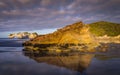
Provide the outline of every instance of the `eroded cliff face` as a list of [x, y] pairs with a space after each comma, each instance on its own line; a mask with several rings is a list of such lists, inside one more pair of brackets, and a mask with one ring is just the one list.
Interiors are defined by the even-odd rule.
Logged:
[[[71, 25], [69, 25], [60, 29], [59, 29], [56, 31], [50, 34], [43, 35], [39, 36], [36, 38], [32, 40], [28, 41], [23, 44], [26, 47], [24, 48], [35, 50], [39, 50], [37, 49], [42, 50], [40, 49], [44, 48], [48, 50], [50, 50], [54, 47], [53, 46], [55, 46], [55, 49], [59, 51], [63, 50], [59, 48], [62, 47], [70, 49], [82, 49], [82, 48], [84, 49], [89, 48], [89, 50], [90, 50], [96, 47], [98, 44], [94, 37], [93, 37], [89, 31], [89, 26], [84, 24], [85, 23], [80, 22], [76, 22], [78, 23], [75, 23]], [[52, 45], [52, 48], [51, 46]]]
[[82, 23], [83, 22], [77, 22], [79, 23], [75, 23], [71, 25], [69, 25], [61, 29], [59, 29], [53, 33], [41, 36], [39, 36], [31, 41], [29, 41], [29, 43], [33, 43], [34, 45], [34, 43], [43, 44], [69, 44], [67, 43], [71, 44], [75, 44], [86, 43], [84, 44], [93, 43], [91, 42], [95, 41], [93, 36], [90, 34], [89, 30], [89, 26]]

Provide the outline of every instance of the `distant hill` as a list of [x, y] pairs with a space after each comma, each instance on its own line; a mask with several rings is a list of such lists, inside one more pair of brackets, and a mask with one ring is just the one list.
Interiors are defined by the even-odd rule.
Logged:
[[102, 36], [106, 35], [111, 36], [115, 36], [120, 35], [120, 24], [116, 23], [108, 22], [104, 21], [101, 21], [97, 22], [89, 24], [90, 28], [90, 31], [93, 35], [98, 36]]

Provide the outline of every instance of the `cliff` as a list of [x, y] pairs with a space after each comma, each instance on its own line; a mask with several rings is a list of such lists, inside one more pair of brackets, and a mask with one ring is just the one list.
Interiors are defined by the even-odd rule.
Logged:
[[9, 36], [8, 37], [12, 39], [13, 38], [23, 39], [26, 38], [32, 39], [37, 37], [39, 35], [37, 33], [33, 33], [23, 32], [18, 32], [20, 33], [15, 33], [9, 34]]
[[108, 43], [115, 42], [119, 43], [120, 39], [120, 35], [119, 37], [120, 31], [120, 25], [118, 24], [102, 21], [98, 22], [97, 22], [90, 24], [85, 24], [81, 22], [73, 23], [75, 24], [68, 25], [52, 33], [44, 35], [40, 35], [34, 39], [30, 40], [31, 41], [27, 41], [23, 44], [25, 47], [25, 49], [30, 50], [36, 50], [34, 51], [38, 50], [51, 51], [48, 53], [60, 52], [58, 53], [65, 52], [72, 52], [77, 50], [78, 51], [82, 51], [86, 52], [91, 51], [89, 52], [94, 52], [96, 47], [102, 43]]
[[62, 44], [60, 45], [65, 44], [75, 44], [86, 43], [84, 44], [88, 43], [92, 43], [94, 41], [93, 37], [94, 38], [89, 31], [89, 29], [88, 25], [86, 25], [81, 22], [78, 22], [71, 25], [69, 25], [60, 29], [59, 29], [53, 33], [44, 35], [43, 36], [39, 36], [36, 38], [30, 41], [28, 41], [29, 43], [36, 44]]
[[87, 50], [89, 47], [89, 51], [90, 50], [96, 47], [98, 44], [95, 40], [95, 39], [91, 34], [89, 31], [89, 26], [84, 24], [85, 23], [79, 22], [69, 25], [66, 26], [50, 34], [42, 35], [39, 36], [34, 39], [30, 40], [31, 41], [27, 41], [23, 44], [25, 47], [25, 49], [32, 50], [44, 50], [56, 52], [61, 52], [66, 50], [63, 50], [63, 48], [67, 48], [68, 50], [65, 51], [69, 51], [69, 52], [75, 49], [75, 50], [82, 51], [85, 49]]

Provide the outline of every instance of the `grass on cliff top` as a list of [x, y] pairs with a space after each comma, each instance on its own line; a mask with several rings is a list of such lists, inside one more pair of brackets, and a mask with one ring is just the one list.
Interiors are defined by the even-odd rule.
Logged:
[[89, 24], [90, 28], [90, 32], [95, 35], [98, 36], [102, 36], [106, 35], [111, 36], [115, 36], [120, 35], [120, 24], [110, 22], [100, 21], [101, 22], [97, 22]]

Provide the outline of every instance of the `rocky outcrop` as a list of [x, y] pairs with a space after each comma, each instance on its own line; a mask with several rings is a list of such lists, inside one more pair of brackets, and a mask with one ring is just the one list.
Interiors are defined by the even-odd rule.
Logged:
[[15, 37], [15, 34], [9, 34], [8, 38], [9, 37], [11, 39]]
[[24, 32], [20, 32], [18, 33], [14, 33], [9, 35], [8, 37], [11, 38], [15, 38], [22, 39], [27, 38], [32, 39], [37, 37], [39, 35], [36, 33], [32, 33]]
[[28, 36], [28, 38], [32, 39], [37, 37], [38, 35], [35, 33], [30, 33]]
[[[84, 24], [85, 23], [79, 22], [72, 24], [57, 30], [58, 31], [53, 32], [53, 33], [40, 36], [39, 36], [36, 38], [32, 40], [28, 41], [23, 44], [25, 47], [25, 48], [33, 50], [47, 50], [54, 51], [54, 49], [58, 51], [58, 52], [62, 52], [60, 51], [64, 49], [63, 48], [69, 48], [67, 49], [69, 50], [78, 49], [80, 52], [79, 48], [80, 49], [90, 48], [90, 50], [96, 47], [98, 44], [95, 40], [94, 38], [89, 31], [89, 26]], [[62, 49], [61, 48], [60, 50], [61, 47]]]
[[111, 23], [107, 22], [105, 22], [101, 21], [103, 22], [98, 22], [91, 24], [85, 24], [81, 22], [73, 23], [75, 24], [68, 25], [52, 33], [44, 35], [41, 35], [37, 37], [34, 39], [27, 41], [23, 44], [25, 46], [25, 50], [38, 51], [39, 51], [44, 54], [45, 53], [51, 54], [49, 53], [56, 54], [54, 53], [59, 54], [68, 53], [79, 52], [77, 51], [82, 52], [94, 52], [96, 51], [98, 46], [102, 43], [120, 43], [120, 29], [119, 31], [120, 27], [120, 24]]
[[92, 43], [94, 40], [92, 36], [89, 31], [89, 27], [83, 23], [82, 22], [78, 22], [71, 25], [67, 25], [69, 26], [64, 27], [61, 29], [59, 29], [53, 33], [41, 36], [40, 36], [36, 38], [31, 41], [29, 41], [29, 43], [33, 43], [46, 44], [55, 44], [53, 43], [58, 44], [62, 44], [60, 45], [64, 44], [62, 45], [70, 43], [69, 44], [71, 43], [74, 44], [86, 43], [84, 44], [88, 43]]

